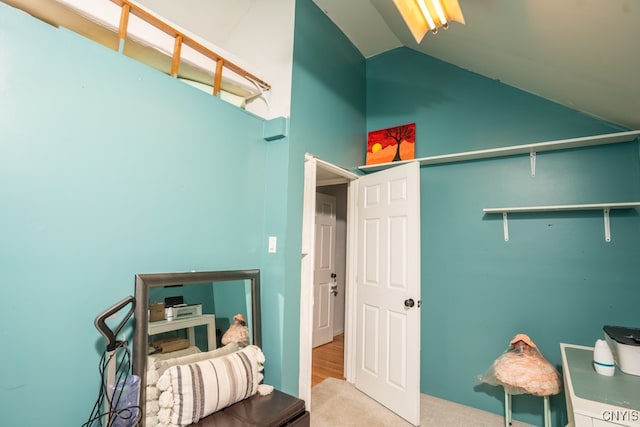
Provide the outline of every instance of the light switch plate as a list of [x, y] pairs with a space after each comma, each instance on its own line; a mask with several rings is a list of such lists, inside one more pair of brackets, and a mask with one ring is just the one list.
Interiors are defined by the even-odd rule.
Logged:
[[269, 236], [268, 243], [268, 252], [271, 253], [276, 253], [277, 249], [277, 238], [274, 236]]

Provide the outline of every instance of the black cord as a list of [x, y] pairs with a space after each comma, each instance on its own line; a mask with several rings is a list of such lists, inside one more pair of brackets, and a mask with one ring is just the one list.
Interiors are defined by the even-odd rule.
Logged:
[[[98, 370], [100, 374], [101, 382], [98, 396], [88, 419], [81, 427], [111, 427], [123, 425], [133, 425], [126, 422], [133, 417], [135, 426], [140, 425], [141, 419], [140, 405], [132, 405], [119, 409], [117, 409], [121, 401], [125, 383], [131, 369], [131, 355], [126, 341], [117, 341], [115, 351], [105, 350], [101, 357]], [[108, 390], [108, 369], [111, 363], [115, 364], [116, 368], [114, 377], [113, 391]], [[106, 412], [102, 412], [106, 400], [110, 411]], [[118, 361], [118, 349], [123, 349], [122, 355]], [[104, 423], [105, 417], [108, 417], [108, 423]]]

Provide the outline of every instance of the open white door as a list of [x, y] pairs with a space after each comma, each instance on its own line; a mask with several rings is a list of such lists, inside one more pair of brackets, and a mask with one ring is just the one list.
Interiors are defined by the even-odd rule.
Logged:
[[361, 177], [357, 180], [356, 229], [357, 240], [356, 271], [356, 333], [355, 386], [414, 425], [419, 425], [420, 417], [420, 211], [419, 165], [416, 161]]
[[313, 316], [313, 348], [333, 341], [334, 323], [334, 300], [337, 293], [335, 260], [336, 218], [336, 197], [317, 192], [316, 197], [315, 235], [315, 252]]

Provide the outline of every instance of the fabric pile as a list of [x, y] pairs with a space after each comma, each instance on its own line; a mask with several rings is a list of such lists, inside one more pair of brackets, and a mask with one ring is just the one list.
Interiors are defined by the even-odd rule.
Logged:
[[537, 396], [546, 396], [558, 394], [562, 386], [560, 375], [551, 363], [546, 360], [530, 337], [524, 334], [517, 334], [510, 342], [510, 346], [501, 356], [497, 358], [489, 369], [477, 378], [482, 382], [496, 386], [503, 386], [506, 392], [513, 395], [524, 394], [529, 394]]
[[146, 390], [146, 397], [145, 408], [146, 412], [145, 421], [145, 426], [153, 427], [158, 425], [158, 421], [157, 417], [159, 410], [159, 405], [158, 401], [159, 395], [159, 391], [157, 387], [157, 382], [159, 378], [155, 359], [149, 356], [147, 364], [146, 383], [147, 381]]

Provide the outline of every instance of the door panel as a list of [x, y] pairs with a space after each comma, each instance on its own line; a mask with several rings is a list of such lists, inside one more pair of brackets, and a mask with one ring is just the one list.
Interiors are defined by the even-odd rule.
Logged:
[[363, 346], [362, 359], [362, 369], [367, 373], [375, 376], [379, 376], [379, 331], [380, 327], [379, 320], [379, 311], [378, 307], [365, 305], [363, 308], [363, 326], [364, 332], [362, 338]]
[[376, 286], [379, 284], [380, 270], [380, 244], [381, 240], [380, 231], [380, 220], [376, 218], [374, 219], [365, 219], [363, 240], [363, 257], [371, 261], [365, 264], [364, 279], [364, 285], [372, 286]]
[[[407, 334], [407, 320], [406, 316], [400, 316], [390, 312], [389, 317], [389, 330], [396, 332], [389, 334], [389, 348], [387, 352], [387, 357], [389, 361], [389, 368], [388, 379], [390, 384], [395, 385], [398, 389], [403, 390], [407, 388], [406, 379], [406, 354], [406, 344], [403, 339]], [[391, 349], [398, 349], [401, 351], [394, 351]]]
[[316, 193], [315, 260], [314, 283], [313, 324], [313, 333], [312, 346], [315, 347], [333, 341], [334, 300], [333, 287], [336, 283], [335, 278], [336, 201], [335, 196]]
[[419, 425], [420, 333], [420, 319], [419, 302], [410, 307], [405, 307], [405, 300], [412, 299], [416, 302], [420, 301], [420, 237], [419, 196], [419, 164], [410, 163], [359, 178], [357, 184], [357, 250], [356, 305], [357, 309], [356, 336], [356, 364], [355, 369], [356, 387], [415, 425]]

